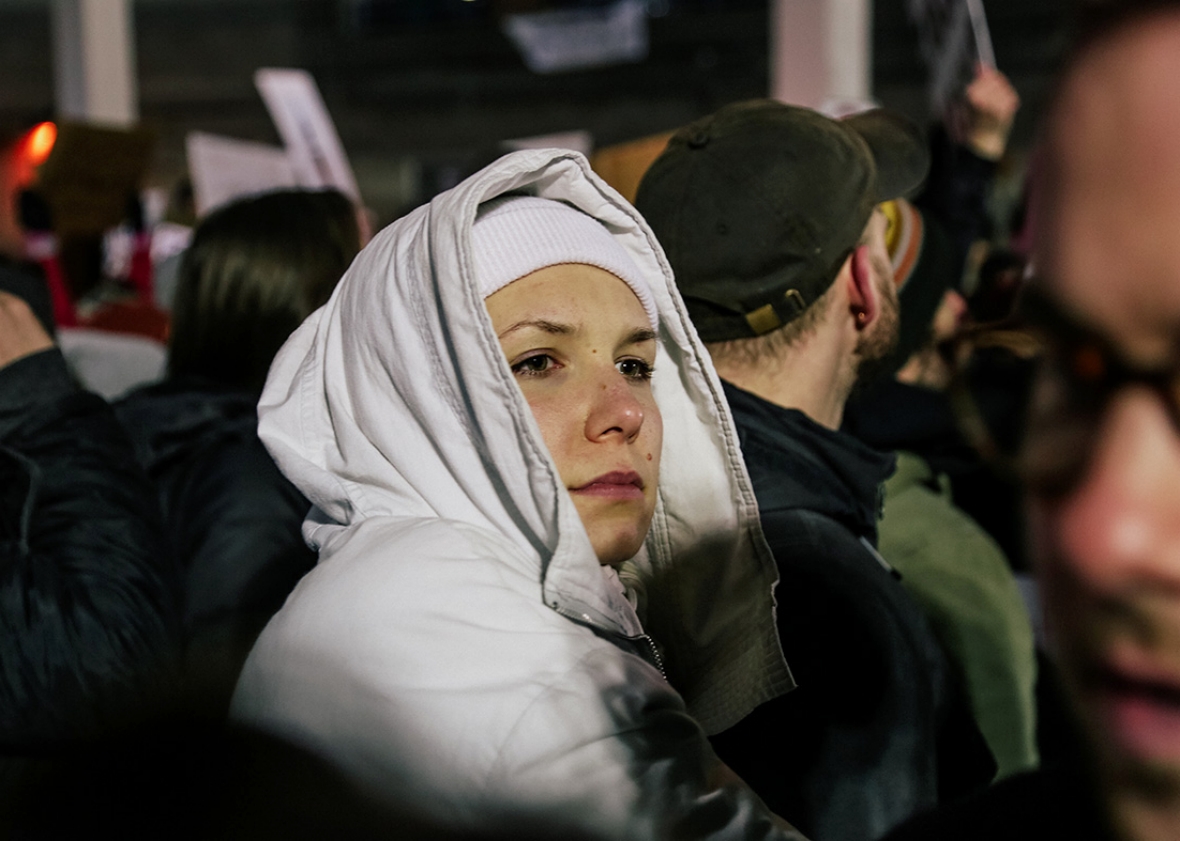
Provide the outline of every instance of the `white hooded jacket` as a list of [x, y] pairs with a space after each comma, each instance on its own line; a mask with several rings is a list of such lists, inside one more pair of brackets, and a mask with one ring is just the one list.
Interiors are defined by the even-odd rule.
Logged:
[[[509, 155], [385, 229], [361, 252], [330, 300], [294, 333], [273, 364], [259, 407], [261, 437], [285, 474], [314, 504], [303, 531], [321, 557], [262, 634], [247, 662], [233, 700], [232, 716], [286, 736], [328, 757], [366, 785], [447, 825], [498, 830], [526, 824], [616, 838], [775, 836], [759, 801], [739, 785], [712, 787], [717, 764], [703, 734], [729, 727], [757, 705], [793, 687], [777, 641], [773, 611], [774, 565], [761, 534], [755, 502], [720, 385], [675, 290], [670, 269], [647, 224], [573, 152], [532, 150]], [[565, 201], [603, 222], [649, 279], [661, 318], [653, 391], [665, 423], [659, 500], [646, 546], [622, 574], [632, 585], [629, 599], [613, 570], [601, 567], [492, 330], [471, 266], [470, 232], [479, 204], [510, 191]]]

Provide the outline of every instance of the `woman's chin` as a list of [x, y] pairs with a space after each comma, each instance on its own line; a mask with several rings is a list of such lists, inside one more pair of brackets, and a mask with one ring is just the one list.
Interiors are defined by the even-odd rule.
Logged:
[[615, 566], [634, 557], [642, 548], [647, 532], [646, 524], [642, 530], [637, 527], [624, 529], [616, 528], [604, 534], [595, 535], [595, 529], [588, 530], [592, 545], [601, 565]]
[[607, 566], [616, 566], [634, 557], [642, 548], [643, 540], [631, 542], [614, 542], [606, 546], [594, 546], [600, 565]]
[[601, 564], [614, 566], [634, 557], [641, 549], [649, 531], [654, 505], [642, 500], [622, 504], [593, 499], [585, 499], [575, 494], [574, 501], [593, 548]]

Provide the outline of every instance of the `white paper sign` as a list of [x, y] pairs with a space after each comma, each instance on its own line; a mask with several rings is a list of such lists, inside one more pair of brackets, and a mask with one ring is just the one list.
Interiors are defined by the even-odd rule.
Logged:
[[359, 203], [360, 196], [354, 175], [334, 125], [312, 76], [305, 71], [296, 69], [262, 68], [255, 72], [255, 83], [283, 140], [300, 186], [312, 188], [334, 187]]
[[526, 149], [554, 148], [575, 150], [588, 157], [593, 149], [593, 139], [591, 134], [584, 130], [572, 131], [505, 140], [501, 142], [501, 146], [510, 151]]
[[995, 60], [994, 51], [991, 40], [990, 31], [983, 5], [982, 0], [966, 0], [970, 14], [977, 53], [981, 62], [990, 67], [995, 67]]
[[641, 61], [647, 57], [649, 47], [646, 6], [645, 0], [619, 0], [611, 6], [514, 14], [504, 16], [503, 30], [521, 53], [527, 66], [536, 73], [550, 73], [620, 63]]
[[930, 71], [930, 99], [932, 112], [940, 117], [944, 114], [948, 105], [960, 95], [973, 76], [976, 61], [995, 67], [994, 52], [982, 0], [908, 0], [908, 10], [911, 19], [917, 28], [922, 54]]
[[186, 149], [197, 214], [202, 216], [212, 209], [235, 199], [273, 190], [300, 186], [285, 150], [278, 147], [201, 132], [190, 132], [186, 138]]

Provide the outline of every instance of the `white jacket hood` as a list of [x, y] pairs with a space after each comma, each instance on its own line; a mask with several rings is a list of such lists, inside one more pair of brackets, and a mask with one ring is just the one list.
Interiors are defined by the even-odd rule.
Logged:
[[[361, 252], [329, 301], [298, 329], [276, 357], [259, 406], [259, 434], [287, 477], [314, 503], [304, 533], [314, 548], [328, 547], [371, 518], [452, 521], [494, 533], [535, 563], [538, 599], [573, 621], [631, 638], [648, 631], [664, 648], [669, 678], [708, 733], [729, 727], [757, 705], [793, 687], [778, 644], [771, 593], [777, 572], [760, 530], [757, 508], [718, 379], [686, 313], [662, 250], [639, 213], [592, 172], [583, 156], [557, 149], [514, 152], [385, 229]], [[474, 276], [469, 236], [480, 203], [510, 192], [564, 201], [602, 222], [650, 281], [659, 314], [659, 353], [652, 387], [665, 423], [659, 501], [644, 550], [622, 573], [640, 595], [638, 615], [602, 570], [495, 336]]]

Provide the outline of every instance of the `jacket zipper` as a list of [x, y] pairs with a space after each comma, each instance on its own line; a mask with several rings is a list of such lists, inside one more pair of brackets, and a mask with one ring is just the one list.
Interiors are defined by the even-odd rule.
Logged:
[[664, 666], [663, 659], [653, 639], [648, 634], [643, 634], [639, 637], [644, 640], [648, 645], [652, 653], [655, 664], [666, 683], [667, 681], [667, 675]]
[[[645, 633], [635, 637], [620, 637], [632, 640], [641, 639], [645, 642], [652, 654], [652, 658], [663, 679], [668, 681], [663, 659], [653, 639]], [[579, 623], [584, 623], [589, 626], [594, 626], [590, 615], [576, 613], [560, 606], [557, 602], [552, 602], [551, 607], [558, 613]]]

